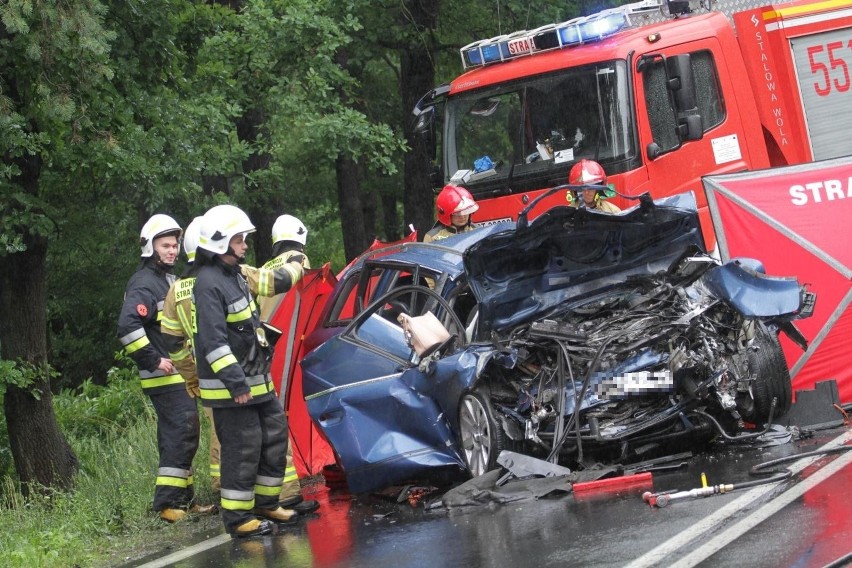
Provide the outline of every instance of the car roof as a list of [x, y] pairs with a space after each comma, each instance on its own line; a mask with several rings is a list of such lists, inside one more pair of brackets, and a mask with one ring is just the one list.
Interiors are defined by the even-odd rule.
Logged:
[[451, 279], [455, 279], [464, 272], [463, 255], [470, 247], [487, 237], [501, 232], [514, 230], [516, 224], [510, 220], [481, 226], [469, 231], [429, 243], [417, 242], [410, 242], [400, 243], [367, 252], [358, 259], [353, 267], [362, 267], [366, 262], [377, 260], [384, 262], [400, 262], [410, 264], [416, 264], [448, 275]]

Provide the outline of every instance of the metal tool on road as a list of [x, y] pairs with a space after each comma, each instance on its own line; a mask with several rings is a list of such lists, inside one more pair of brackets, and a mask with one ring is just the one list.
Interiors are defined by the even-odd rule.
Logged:
[[709, 486], [683, 491], [657, 493], [647, 492], [643, 493], [643, 500], [651, 506], [660, 508], [665, 507], [671, 502], [676, 500], [693, 499], [703, 497], [708, 497], [712, 495], [727, 493], [735, 489], [734, 484], [723, 484], [721, 485]]
[[799, 460], [807, 457], [839, 453], [852, 450], [852, 446], [847, 445], [788, 456], [754, 465], [749, 471], [750, 475], [755, 476], [774, 474], [764, 479], [750, 481], [734, 484], [722, 484], [710, 486], [706, 486], [706, 477], [702, 474], [703, 487], [682, 491], [676, 490], [658, 493], [648, 492], [643, 493], [643, 500], [653, 507], [662, 508], [676, 500], [693, 499], [728, 493], [733, 491], [786, 480], [794, 475], [790, 469], [779, 469], [773, 467], [780, 464]]

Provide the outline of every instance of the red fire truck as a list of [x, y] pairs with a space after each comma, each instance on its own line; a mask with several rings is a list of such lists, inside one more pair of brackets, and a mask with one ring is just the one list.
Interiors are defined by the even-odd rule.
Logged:
[[[647, 0], [581, 18], [477, 41], [460, 49], [465, 74], [425, 95], [415, 109], [419, 127], [441, 151], [434, 181], [436, 186], [453, 181], [468, 188], [479, 201], [477, 223], [513, 218], [545, 190], [566, 183], [569, 169], [580, 158], [594, 159], [602, 164], [617, 195], [635, 196], [647, 191], [657, 197], [693, 190], [698, 198], [708, 243], [714, 243], [701, 176], [812, 161], [852, 154], [852, 0], [806, 0], [742, 9], [750, 0], [721, 0], [700, 14], [687, 0]], [[558, 192], [542, 200], [529, 217], [557, 203], [565, 204], [566, 192]], [[617, 196], [612, 200], [623, 208], [633, 202]]]

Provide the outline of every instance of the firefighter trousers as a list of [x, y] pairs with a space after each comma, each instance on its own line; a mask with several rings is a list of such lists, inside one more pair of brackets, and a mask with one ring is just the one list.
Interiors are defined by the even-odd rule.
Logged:
[[159, 457], [159, 465], [156, 480], [153, 509], [159, 511], [172, 508], [187, 509], [194, 495], [192, 472], [192, 463], [199, 444], [200, 428], [199, 416], [196, 403], [187, 393], [185, 389], [181, 389], [150, 395], [157, 417], [157, 437]]
[[232, 535], [239, 526], [256, 517], [252, 512], [253, 508], [273, 509], [277, 507], [284, 474], [288, 441], [286, 419], [280, 400], [276, 397], [271, 397], [261, 403], [213, 409], [214, 423], [221, 446], [221, 510], [225, 529]]
[[216, 433], [212, 408], [203, 406], [203, 410], [210, 424], [209, 449], [209, 474], [211, 482], [211, 488], [215, 491], [220, 491], [220, 475], [221, 477], [220, 465], [221, 461], [220, 456], [221, 451], [219, 441]]

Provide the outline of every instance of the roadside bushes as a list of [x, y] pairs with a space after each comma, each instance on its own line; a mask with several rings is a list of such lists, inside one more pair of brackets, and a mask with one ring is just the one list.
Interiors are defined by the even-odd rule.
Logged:
[[[54, 407], [60, 426], [80, 461], [80, 470], [76, 477], [74, 490], [66, 493], [49, 490], [34, 492], [26, 500], [21, 494], [11, 464], [3, 464], [7, 469], [0, 473], [0, 533], [0, 566], [20, 567], [109, 566], [126, 560], [129, 551], [176, 538], [185, 528], [174, 525], [165, 525], [150, 511], [158, 460], [155, 411], [140, 387], [138, 374], [128, 359], [119, 359], [116, 366], [109, 370], [106, 386], [98, 386], [89, 379], [76, 389], [64, 389], [54, 397]], [[208, 503], [211, 499], [207, 462], [209, 425], [202, 415], [202, 438], [195, 464], [195, 484], [198, 497]], [[0, 431], [0, 448], [8, 448], [4, 419]]]

